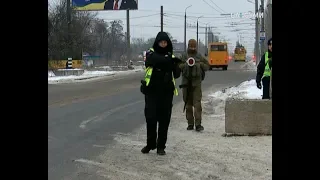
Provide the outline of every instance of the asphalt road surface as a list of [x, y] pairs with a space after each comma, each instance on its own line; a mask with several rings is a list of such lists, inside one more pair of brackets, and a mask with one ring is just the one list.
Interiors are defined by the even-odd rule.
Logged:
[[[139, 92], [140, 81], [143, 76], [143, 72], [139, 72], [125, 76], [118, 76], [101, 79], [94, 81], [80, 83], [64, 84], [48, 85], [48, 180], [74, 179], [69, 176], [76, 171], [75, 159], [89, 159], [96, 156], [106, 148], [113, 142], [113, 135], [116, 133], [129, 133], [135, 129], [145, 124], [144, 114], [143, 116], [144, 100], [143, 95]], [[255, 78], [255, 73], [249, 71], [241, 70], [240, 67], [243, 63], [230, 63], [228, 71], [216, 70], [206, 72], [206, 78], [203, 84], [203, 92], [214, 86], [227, 87], [237, 85], [244, 81]], [[174, 103], [181, 101], [181, 96], [174, 98]], [[80, 176], [75, 179], [83, 179]], [[177, 84], [181, 84], [179, 79]], [[89, 180], [97, 179], [93, 177]]]

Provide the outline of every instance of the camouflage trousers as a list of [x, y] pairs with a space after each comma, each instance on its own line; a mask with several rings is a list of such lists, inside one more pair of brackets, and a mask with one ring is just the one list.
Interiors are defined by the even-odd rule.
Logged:
[[190, 87], [186, 88], [183, 88], [183, 99], [186, 104], [186, 118], [188, 122], [188, 125], [201, 125], [202, 115], [202, 105], [201, 107], [202, 92], [201, 85], [199, 86]]

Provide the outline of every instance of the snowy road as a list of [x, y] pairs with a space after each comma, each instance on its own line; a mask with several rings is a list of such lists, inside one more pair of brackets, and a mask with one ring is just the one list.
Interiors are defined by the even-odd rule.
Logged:
[[[123, 76], [116, 78], [106, 78], [84, 83], [48, 85], [48, 180], [72, 179], [76, 180], [87, 179], [93, 180], [106, 179], [158, 179], [165, 177], [164, 179], [189, 179], [201, 177], [202, 176], [188, 176], [188, 174], [182, 171], [174, 170], [180, 166], [183, 161], [178, 160], [188, 155], [181, 148], [188, 146], [188, 142], [177, 138], [185, 136], [185, 124], [182, 113], [181, 96], [174, 99], [175, 109], [170, 130], [175, 136], [169, 135], [168, 146], [168, 155], [164, 157], [158, 157], [152, 154], [143, 157], [140, 151], [144, 142], [144, 123], [143, 108], [144, 104], [143, 97], [139, 91], [140, 80], [143, 75], [142, 73], [137, 73], [127, 76]], [[211, 71], [207, 73], [205, 82], [203, 84], [204, 91], [210, 92], [237, 85], [244, 81], [254, 78], [255, 72], [247, 71], [239, 68], [244, 64], [238, 63], [231, 63], [228, 71]], [[206, 150], [202, 141], [197, 147], [199, 151]], [[203, 133], [204, 137], [209, 136], [210, 127], [209, 129]], [[154, 174], [149, 171], [157, 167], [159, 170]], [[195, 169], [203, 167], [203, 164], [192, 168]], [[143, 176], [139, 176], [139, 171], [144, 171]], [[218, 175], [208, 174], [213, 179]], [[197, 134], [194, 138], [201, 138], [201, 134]], [[210, 169], [213, 171], [219, 170], [219, 167]], [[204, 103], [204, 111], [208, 109]], [[173, 132], [172, 128], [179, 129]], [[205, 166], [209, 169], [209, 163]], [[184, 145], [179, 146], [179, 142]], [[170, 166], [172, 170], [168, 169]]]

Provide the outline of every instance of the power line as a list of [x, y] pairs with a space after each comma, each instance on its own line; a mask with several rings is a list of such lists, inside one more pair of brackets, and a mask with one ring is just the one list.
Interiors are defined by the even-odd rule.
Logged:
[[[216, 17], [212, 16], [211, 17], [209, 16], [204, 16], [202, 17], [201, 18], [201, 19], [205, 18], [216, 19], [226, 19], [229, 17], [221, 16], [214, 16]], [[184, 15], [180, 15], [168, 13], [164, 13], [167, 15], [169, 15], [179, 17], [184, 17]], [[187, 18], [198, 18], [198, 16], [187, 16]]]
[[[194, 12], [187, 12], [191, 14], [207, 15], [220, 15], [218, 14], [204, 13]], [[158, 9], [154, 10], [156, 9], [153, 10], [149, 9], [139, 9], [139, 11], [152, 12], [158, 11]], [[182, 12], [176, 11], [165, 11], [171, 13], [176, 13], [177, 14], [178, 13], [184, 15], [185, 12], [180, 11]]]
[[226, 12], [224, 10], [220, 8], [217, 4], [212, 1], [214, 0], [210, 0], [217, 8], [224, 12]]
[[222, 14], [224, 13], [220, 11], [215, 8], [206, 1], [204, 0], [202, 1], [204, 2], [213, 9], [218, 12]]
[[[159, 15], [158, 16], [161, 14], [159, 13], [155, 14], [151, 14], [143, 16], [131, 17], [129, 18], [132, 19], [136, 19], [148, 17], [153, 16]], [[120, 18], [114, 19], [116, 18], [110, 19], [105, 18], [101, 18], [99, 19], [108, 20], [126, 20], [126, 18]]]

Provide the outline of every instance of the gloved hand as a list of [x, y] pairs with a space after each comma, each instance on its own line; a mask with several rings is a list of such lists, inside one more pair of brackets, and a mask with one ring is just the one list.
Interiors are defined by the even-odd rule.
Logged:
[[146, 93], [147, 86], [146, 85], [146, 81], [142, 80], [141, 81], [140, 92], [145, 95]]
[[182, 60], [176, 57], [172, 59], [175, 64], [178, 64], [182, 63]]
[[262, 82], [256, 82], [258, 90], [259, 89], [261, 89], [262, 88], [261, 83]]

